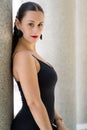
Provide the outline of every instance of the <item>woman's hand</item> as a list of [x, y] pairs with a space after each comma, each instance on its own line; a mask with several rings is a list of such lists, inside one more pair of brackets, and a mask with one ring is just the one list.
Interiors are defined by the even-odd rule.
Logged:
[[55, 122], [58, 127], [58, 130], [69, 130], [65, 127], [62, 117], [57, 114], [55, 110], [54, 116]]
[[58, 119], [60, 120], [56, 120], [56, 123], [58, 127], [58, 130], [68, 130], [65, 126], [62, 120]]
[[58, 129], [59, 130], [68, 130], [65, 126], [61, 125], [63, 126], [59, 126]]

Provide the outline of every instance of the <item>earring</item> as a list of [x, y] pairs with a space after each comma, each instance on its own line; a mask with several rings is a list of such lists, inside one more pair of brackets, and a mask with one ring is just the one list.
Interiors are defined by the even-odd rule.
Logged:
[[42, 41], [42, 35], [41, 33], [40, 38]]
[[17, 29], [17, 35], [20, 39], [23, 35], [23, 34], [21, 30]]

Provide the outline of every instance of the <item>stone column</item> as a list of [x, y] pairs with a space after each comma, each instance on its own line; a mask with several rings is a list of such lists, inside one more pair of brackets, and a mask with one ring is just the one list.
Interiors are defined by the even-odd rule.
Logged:
[[51, 33], [49, 38], [51, 42], [51, 47], [49, 43], [49, 47], [54, 51], [50, 53], [54, 64], [58, 73], [58, 83], [56, 87], [56, 109], [59, 114], [62, 115], [64, 121], [69, 130], [76, 130], [76, 78], [75, 73], [76, 69], [75, 67], [76, 65], [75, 60], [76, 62], [75, 55], [75, 16], [75, 0], [66, 0], [68, 1], [62, 0], [57, 0], [51, 6], [51, 10], [50, 21], [49, 21], [51, 28], [52, 33]]
[[87, 1], [85, 0], [77, 0], [77, 27], [76, 25], [77, 29], [77, 120], [78, 124], [82, 124], [86, 123], [87, 125], [87, 100], [86, 102], [87, 96]]
[[11, 41], [12, 37], [11, 26], [12, 22], [11, 24], [11, 0], [0, 0], [0, 130], [10, 130], [11, 121], [12, 117], [12, 80], [11, 73], [10, 69], [11, 69], [10, 65], [11, 53]]

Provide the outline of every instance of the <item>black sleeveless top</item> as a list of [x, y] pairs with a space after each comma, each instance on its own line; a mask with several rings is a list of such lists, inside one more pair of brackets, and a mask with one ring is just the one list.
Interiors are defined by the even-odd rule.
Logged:
[[[34, 56], [34, 58], [36, 58], [40, 64], [40, 71], [38, 73], [38, 79], [40, 90], [41, 98], [46, 108], [51, 124], [54, 122], [54, 104], [55, 100], [54, 95], [55, 85], [57, 80], [57, 76], [56, 72], [52, 66], [45, 63]], [[25, 98], [23, 93], [21, 85], [19, 81], [17, 81], [18, 87], [20, 91], [22, 100], [22, 108], [14, 120], [14, 125], [12, 129], [13, 130], [21, 130], [19, 126], [18, 128], [18, 120], [20, 124], [24, 126], [25, 126], [24, 122], [23, 120], [22, 122], [23, 116], [26, 115], [26, 117], [23, 117], [27, 119], [26, 120], [27, 123], [28, 118], [30, 123], [29, 125], [29, 123], [27, 124], [26, 125], [27, 125], [27, 129], [26, 127], [24, 127], [25, 130], [29, 129], [33, 130], [34, 128], [32, 129], [30, 125], [33, 121], [34, 123], [33, 122], [33, 126], [35, 122], [32, 115], [28, 106]], [[20, 115], [22, 116], [19, 116]]]

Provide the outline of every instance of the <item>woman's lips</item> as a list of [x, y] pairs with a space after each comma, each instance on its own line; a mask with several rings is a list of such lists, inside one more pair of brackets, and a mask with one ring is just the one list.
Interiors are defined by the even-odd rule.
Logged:
[[38, 38], [38, 36], [35, 35], [33, 36], [30, 37], [37, 38]]

